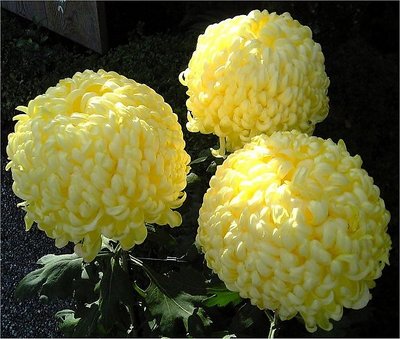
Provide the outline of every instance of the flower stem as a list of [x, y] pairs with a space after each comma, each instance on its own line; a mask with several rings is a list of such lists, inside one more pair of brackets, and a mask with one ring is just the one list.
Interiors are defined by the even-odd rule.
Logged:
[[[279, 319], [276, 314], [276, 312], [265, 310], [265, 314], [266, 314], [270, 322], [270, 327], [269, 331], [268, 338], [275, 338], [276, 335], [279, 329], [278, 325], [279, 321]], [[272, 312], [272, 314], [270, 313]]]
[[[128, 252], [125, 251], [121, 249], [119, 249], [121, 256], [121, 266], [124, 271], [129, 275], [129, 269], [128, 262], [129, 256]], [[135, 331], [136, 334], [135, 327], [135, 322], [136, 324], [135, 317], [135, 312], [133, 306], [134, 305], [127, 305], [127, 308], [126, 306], [130, 319], [131, 323], [131, 327], [130, 332]]]

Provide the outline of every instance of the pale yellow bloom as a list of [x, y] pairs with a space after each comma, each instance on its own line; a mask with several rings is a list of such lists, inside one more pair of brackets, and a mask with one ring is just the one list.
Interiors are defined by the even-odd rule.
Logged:
[[187, 101], [188, 119], [187, 127], [190, 132], [215, 133], [221, 139], [221, 153], [225, 149], [232, 151], [240, 148], [254, 136], [264, 133], [269, 135], [275, 131], [296, 129], [311, 134], [316, 124], [325, 118], [329, 110], [327, 93], [329, 80], [325, 72], [324, 57], [319, 44], [313, 41], [310, 28], [301, 24], [287, 13], [279, 15], [265, 11], [254, 10], [247, 15], [242, 15], [208, 26], [204, 34], [199, 36], [196, 49], [187, 68], [180, 76], [181, 83], [188, 87], [187, 93], [189, 97]]
[[13, 190], [24, 202], [20, 204], [26, 212], [25, 220], [27, 231], [35, 221], [39, 228], [56, 241], [58, 247], [64, 246], [70, 241], [76, 243], [75, 251], [88, 261], [92, 261], [101, 247], [101, 235], [120, 242], [123, 249], [127, 250], [144, 241], [147, 234], [145, 223], [168, 224], [173, 227], [181, 224], [181, 214], [172, 210], [181, 206], [186, 197], [184, 191], [190, 158], [185, 151], [182, 130], [176, 115], [162, 97], [146, 85], [138, 83], [114, 72], [86, 70], [82, 73], [78, 72], [71, 78], [64, 79], [41, 95], [30, 101], [28, 107], [22, 106], [16, 108], [24, 113], [16, 116], [15, 132], [9, 135], [7, 153], [10, 160], [6, 169], [11, 169], [14, 181]]
[[374, 280], [380, 277], [388, 258], [391, 242], [387, 229], [390, 216], [380, 195], [379, 189], [361, 166], [362, 162], [359, 156], [350, 156], [342, 140], [337, 144], [332, 141], [306, 135], [297, 131], [287, 132], [277, 132], [268, 137], [264, 135], [257, 136], [243, 148], [228, 156], [212, 178], [200, 210], [198, 234], [196, 240], [203, 250], [207, 264], [232, 291], [238, 291], [243, 298], [250, 298], [251, 303], [262, 309], [275, 310], [282, 320], [290, 319], [299, 313], [304, 320], [307, 330], [313, 333], [318, 326], [326, 330], [333, 329], [329, 319], [341, 320], [343, 307], [357, 309], [364, 307], [371, 298], [370, 289], [375, 286]]

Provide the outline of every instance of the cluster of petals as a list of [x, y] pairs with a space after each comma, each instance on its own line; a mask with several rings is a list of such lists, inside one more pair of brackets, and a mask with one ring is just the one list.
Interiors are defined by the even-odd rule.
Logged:
[[332, 327], [330, 319], [341, 320], [343, 307], [357, 309], [364, 307], [371, 298], [370, 289], [375, 286], [375, 279], [379, 278], [388, 259], [391, 241], [386, 228], [391, 217], [380, 195], [380, 191], [366, 171], [361, 168], [362, 160], [358, 155], [350, 156], [342, 139], [337, 143], [296, 131], [288, 132], [277, 132], [268, 137], [264, 135], [257, 136], [249, 143], [229, 156], [212, 177], [199, 214], [199, 227], [196, 241], [203, 250], [207, 264], [232, 291], [238, 291], [243, 298], [248, 298], [261, 309], [275, 310], [280, 319], [285, 320], [300, 314], [308, 331], [313, 332], [319, 327], [329, 331]]
[[16, 116], [15, 132], [9, 135], [7, 153], [10, 161], [6, 167], [12, 171], [14, 193], [25, 201], [19, 204], [26, 211], [25, 222], [28, 230], [35, 221], [39, 228], [56, 241], [58, 247], [64, 246], [70, 241], [76, 244], [75, 251], [88, 261], [92, 261], [100, 249], [102, 236], [118, 241], [125, 250], [143, 242], [147, 235], [146, 223], [168, 224], [173, 227], [181, 224], [181, 216], [175, 209], [181, 206], [186, 197], [184, 192], [190, 159], [186, 152], [182, 131], [176, 115], [162, 97], [146, 85], [138, 83], [114, 72], [85, 70], [63, 80], [29, 102], [28, 106], [16, 107], [24, 113]]
[[221, 150], [233, 151], [240, 148], [254, 136], [263, 133], [269, 135], [276, 131], [280, 131], [296, 129], [306, 133], [312, 134], [316, 124], [324, 119], [328, 112], [328, 92], [329, 80], [325, 72], [324, 57], [319, 44], [313, 41], [310, 28], [302, 25], [287, 13], [280, 15], [266, 11], [253, 10], [247, 15], [240, 15], [209, 26], [198, 39], [197, 45], [187, 68], [180, 76], [181, 83], [187, 87], [188, 131], [206, 133], [212, 133], [218, 136], [221, 142]]

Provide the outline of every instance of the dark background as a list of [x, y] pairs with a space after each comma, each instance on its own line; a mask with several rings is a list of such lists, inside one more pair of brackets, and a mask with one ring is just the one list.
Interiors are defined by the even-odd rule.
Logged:
[[[326, 61], [326, 70], [331, 82], [329, 89], [330, 112], [326, 120], [316, 126], [315, 135], [337, 141], [343, 138], [351, 155], [359, 154], [363, 160], [363, 166], [374, 179], [392, 216], [388, 229], [393, 242], [389, 266], [385, 268], [372, 293], [373, 297], [366, 308], [359, 311], [346, 310], [342, 321], [334, 324], [333, 332], [317, 332], [314, 336], [363, 337], [399, 337], [399, 254], [398, 250], [399, 142], [399, 71], [399, 2], [151, 2], [105, 2], [109, 40], [112, 48], [104, 55], [99, 55], [29, 22], [3, 10], [1, 14], [2, 62], [1, 96], [2, 168], [1, 193], [2, 202], [1, 253], [1, 337], [40, 337], [61, 336], [55, 327], [54, 312], [71, 305], [64, 302], [42, 305], [38, 300], [14, 301], [12, 294], [18, 281], [36, 267], [35, 263], [43, 254], [69, 252], [70, 247], [57, 252], [52, 240], [36, 230], [25, 233], [22, 211], [16, 208], [17, 199], [11, 191], [12, 180], [9, 172], [4, 172], [6, 138], [13, 128], [12, 116], [17, 105], [24, 105], [61, 79], [87, 68], [113, 70], [133, 79], [147, 84], [161, 94], [178, 115], [183, 126], [186, 122], [185, 88], [178, 83], [178, 74], [185, 69], [196, 44], [197, 36], [202, 33], [207, 25], [238, 14], [246, 14], [253, 9], [288, 12], [301, 23], [310, 27], [315, 41], [320, 42]], [[188, 151], [194, 157], [203, 148], [214, 144], [215, 138], [190, 133], [183, 127]], [[284, 323], [279, 336], [309, 336], [295, 320]]]

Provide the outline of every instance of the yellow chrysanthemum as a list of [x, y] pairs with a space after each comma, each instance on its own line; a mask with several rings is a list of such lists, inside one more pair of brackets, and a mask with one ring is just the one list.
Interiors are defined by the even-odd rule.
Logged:
[[311, 134], [316, 124], [324, 119], [328, 112], [328, 101], [327, 92], [329, 81], [324, 69], [324, 59], [320, 45], [312, 40], [312, 33], [308, 26], [303, 26], [288, 13], [279, 15], [265, 11], [254, 10], [247, 15], [242, 15], [208, 26], [204, 34], [199, 36], [196, 49], [187, 68], [180, 76], [181, 83], [187, 87], [188, 131], [206, 133], [213, 133], [220, 137], [222, 152], [225, 146], [229, 152], [240, 148], [254, 136], [264, 133], [269, 135], [276, 131], [296, 129]]
[[294, 131], [290, 132], [277, 132], [268, 137], [264, 135], [257, 136], [248, 144], [228, 157], [212, 178], [200, 210], [197, 243], [202, 247], [208, 266], [216, 272], [230, 290], [239, 292], [243, 298], [250, 298], [251, 303], [262, 309], [275, 310], [282, 320], [290, 319], [297, 314], [301, 315], [308, 331], [313, 332], [318, 326], [329, 331], [333, 327], [328, 319], [341, 320], [343, 307], [357, 309], [364, 307], [371, 298], [369, 290], [375, 286], [374, 280], [381, 276], [382, 270], [387, 263], [391, 242], [387, 229], [390, 216], [380, 195], [379, 188], [373, 184], [373, 180], [361, 166], [360, 156], [350, 156], [342, 140], [337, 145], [330, 139], [326, 140]]
[[20, 204], [26, 212], [25, 220], [27, 231], [36, 222], [39, 228], [56, 241], [56, 246], [63, 247], [70, 241], [76, 243], [75, 251], [88, 261], [92, 261], [101, 247], [101, 235], [118, 241], [125, 250], [143, 242], [147, 235], [145, 223], [168, 224], [173, 227], [181, 224], [181, 214], [171, 210], [180, 207], [186, 197], [184, 191], [190, 158], [185, 151], [182, 130], [176, 115], [162, 97], [146, 85], [138, 83], [114, 72], [86, 70], [82, 73], [78, 72], [71, 78], [64, 79], [41, 95], [30, 101], [28, 107], [20, 106], [16, 108], [25, 113], [16, 116], [15, 132], [9, 135], [7, 153], [10, 160], [6, 168], [11, 169], [14, 181], [13, 188], [16, 195], [26, 201]]

